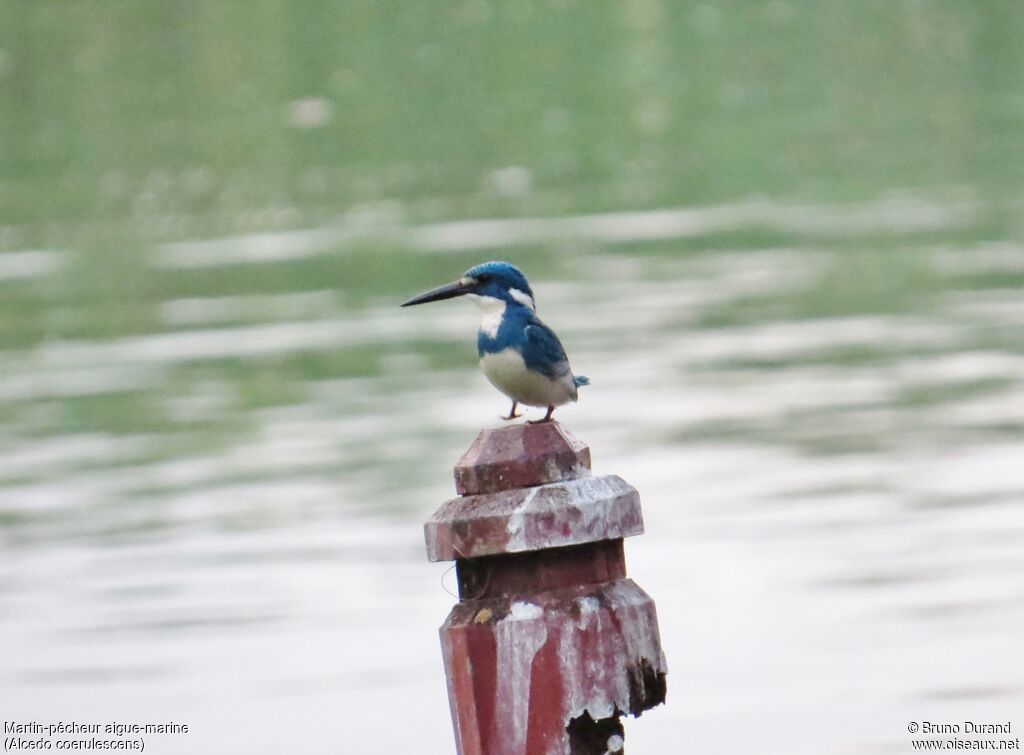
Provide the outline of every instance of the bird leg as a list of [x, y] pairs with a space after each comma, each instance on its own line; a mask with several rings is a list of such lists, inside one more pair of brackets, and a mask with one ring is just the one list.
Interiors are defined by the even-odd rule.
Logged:
[[523, 415], [516, 413], [517, 401], [513, 401], [513, 403], [508, 416], [502, 416], [501, 419], [508, 421], [517, 418]]
[[539, 420], [529, 421], [527, 422], [531, 424], [536, 424], [548, 422], [552, 420], [552, 415], [555, 407], [553, 405], [549, 405], [545, 417]]

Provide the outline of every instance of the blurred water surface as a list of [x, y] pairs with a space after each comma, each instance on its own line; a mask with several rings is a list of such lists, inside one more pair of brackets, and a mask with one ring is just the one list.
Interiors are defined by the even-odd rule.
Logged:
[[642, 492], [649, 534], [628, 543], [631, 575], [656, 598], [671, 669], [669, 703], [626, 728], [631, 752], [905, 753], [909, 720], [1013, 722], [1024, 728], [1024, 547], [1024, 89], [1024, 6], [1011, 2], [720, 3], [598, 2], [329, 3], [325, 2], [0, 2], [0, 647], [0, 693], [5, 719], [189, 722], [188, 740], [149, 742], [159, 752], [449, 752], [453, 750], [436, 630], [452, 601], [444, 566], [425, 564], [419, 524], [452, 492], [450, 465], [508, 407], [474, 367], [475, 311], [456, 301], [405, 312], [396, 303], [487, 258], [509, 258], [530, 274], [542, 316], [559, 331], [577, 369], [594, 383], [557, 416], [592, 447], [596, 472], [621, 474]]

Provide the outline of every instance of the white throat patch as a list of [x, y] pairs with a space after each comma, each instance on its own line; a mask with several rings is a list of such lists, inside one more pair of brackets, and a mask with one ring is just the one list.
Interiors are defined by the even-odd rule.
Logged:
[[476, 303], [483, 310], [483, 315], [479, 329], [492, 339], [496, 337], [504, 315], [506, 304], [502, 299], [470, 293], [465, 296]]

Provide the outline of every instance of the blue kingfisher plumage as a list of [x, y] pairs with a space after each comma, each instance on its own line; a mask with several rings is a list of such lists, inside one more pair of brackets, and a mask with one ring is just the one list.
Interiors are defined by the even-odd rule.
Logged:
[[423, 293], [403, 303], [404, 307], [461, 296], [471, 299], [481, 307], [483, 315], [477, 339], [480, 366], [490, 382], [513, 401], [507, 420], [517, 418], [516, 410], [519, 404], [548, 408], [542, 422], [550, 420], [555, 407], [578, 400], [577, 388], [589, 384], [589, 378], [573, 375], [564, 349], [555, 333], [538, 318], [532, 290], [524, 274], [508, 262], [492, 261], [471, 268], [457, 281]]

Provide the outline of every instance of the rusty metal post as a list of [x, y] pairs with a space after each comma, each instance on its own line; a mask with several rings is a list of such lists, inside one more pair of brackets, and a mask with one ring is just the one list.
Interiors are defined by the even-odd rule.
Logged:
[[665, 701], [667, 665], [661, 648], [654, 601], [626, 575], [622, 538], [643, 533], [643, 524], [638, 492], [617, 476], [591, 476], [589, 448], [555, 422], [482, 431], [454, 468], [457, 496], [444, 504], [424, 525], [429, 560], [455, 560], [460, 598], [440, 630], [457, 750], [460, 755], [600, 755], [623, 753], [622, 714], [636, 715]]

